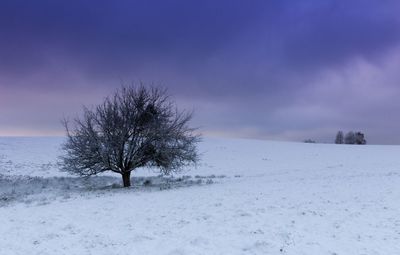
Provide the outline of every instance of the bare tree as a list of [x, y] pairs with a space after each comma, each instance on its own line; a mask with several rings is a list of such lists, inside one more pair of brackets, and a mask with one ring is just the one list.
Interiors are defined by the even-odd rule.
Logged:
[[335, 144], [343, 144], [344, 142], [344, 136], [342, 131], [338, 131], [335, 139]]
[[63, 145], [66, 155], [62, 157], [64, 164], [64, 170], [74, 174], [85, 176], [95, 175], [107, 171], [111, 171], [122, 175], [124, 187], [130, 187], [130, 173], [139, 167], [158, 167], [162, 173], [167, 174], [197, 162], [198, 158], [196, 144], [201, 138], [195, 134], [195, 129], [189, 127], [188, 123], [192, 117], [191, 113], [178, 111], [168, 96], [166, 90], [157, 88], [147, 88], [142, 85], [138, 87], [125, 87], [115, 92], [113, 96], [106, 98], [103, 103], [92, 109], [84, 107], [82, 117], [74, 119], [72, 128], [68, 121], [64, 120], [67, 136], [67, 142]]

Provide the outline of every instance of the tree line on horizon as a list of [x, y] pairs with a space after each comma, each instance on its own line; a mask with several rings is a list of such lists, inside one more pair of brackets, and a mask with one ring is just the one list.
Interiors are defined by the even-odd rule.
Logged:
[[344, 135], [343, 131], [338, 131], [335, 138], [335, 144], [349, 144], [364, 145], [367, 143], [364, 133], [357, 131], [358, 132], [350, 131], [348, 132]]

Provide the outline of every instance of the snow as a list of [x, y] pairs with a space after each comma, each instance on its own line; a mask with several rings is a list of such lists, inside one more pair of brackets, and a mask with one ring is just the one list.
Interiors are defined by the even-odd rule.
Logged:
[[251, 140], [206, 138], [200, 145], [202, 160], [197, 168], [189, 169], [178, 175], [162, 178], [153, 171], [141, 169], [134, 174], [132, 189], [121, 188], [119, 176], [109, 174], [88, 178], [73, 177], [58, 171], [58, 156], [63, 138], [0, 138], [0, 254], [216, 254], [305, 254], [309, 255], [338, 254], [400, 254], [400, 146], [357, 146], [279, 142]]

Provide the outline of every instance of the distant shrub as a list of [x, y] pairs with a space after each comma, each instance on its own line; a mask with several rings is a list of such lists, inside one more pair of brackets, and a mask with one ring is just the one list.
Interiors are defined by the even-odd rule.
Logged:
[[303, 141], [305, 142], [303, 143], [315, 143], [317, 142], [311, 139], [307, 139]]

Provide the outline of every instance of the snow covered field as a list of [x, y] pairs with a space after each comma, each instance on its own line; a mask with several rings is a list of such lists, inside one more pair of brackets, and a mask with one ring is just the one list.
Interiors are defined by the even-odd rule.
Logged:
[[133, 187], [128, 189], [120, 188], [120, 176], [110, 174], [89, 178], [77, 178], [58, 171], [57, 159], [62, 138], [0, 138], [0, 254], [159, 254], [306, 254], [310, 255], [373, 254], [400, 254], [400, 146], [356, 146], [312, 144], [225, 139], [207, 139], [199, 145], [203, 160], [197, 168], [172, 177], [160, 178], [153, 171], [141, 170], [134, 174]]

